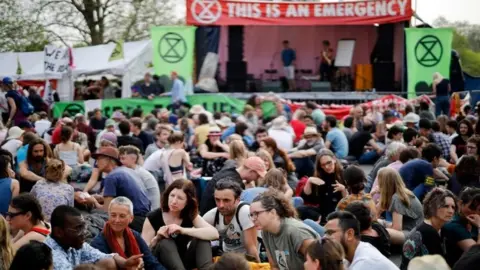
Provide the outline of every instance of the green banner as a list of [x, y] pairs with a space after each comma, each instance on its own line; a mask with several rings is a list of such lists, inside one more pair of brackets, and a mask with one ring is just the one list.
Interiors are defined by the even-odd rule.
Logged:
[[195, 26], [159, 26], [151, 28], [151, 36], [153, 47], [153, 62], [155, 74], [170, 77], [171, 72], [175, 72], [186, 81], [191, 80], [193, 75], [194, 54]]
[[448, 79], [450, 75], [451, 47], [452, 45], [452, 29], [446, 28], [439, 28], [435, 29], [429, 28], [408, 28], [406, 31], [406, 40], [408, 83], [408, 98], [412, 98], [416, 97], [416, 93], [423, 92], [432, 92], [431, 87], [434, 73], [438, 72], [444, 77]]
[[[113, 99], [86, 101], [66, 102], [56, 102], [53, 108], [53, 114], [55, 118], [62, 117], [63, 113], [68, 113], [68, 115], [73, 116], [78, 113], [84, 114], [96, 108], [101, 107], [104, 116], [110, 118], [113, 113], [118, 110], [121, 110], [130, 115], [134, 109], [141, 108], [145, 114], [149, 113], [153, 110], [159, 108], [168, 108], [171, 103], [171, 97], [162, 97], [151, 100], [135, 98], [125, 99]], [[233, 98], [220, 94], [197, 94], [187, 97], [188, 103], [191, 105], [201, 104], [208, 112], [219, 112], [242, 113], [245, 104], [245, 100]], [[265, 117], [269, 117], [274, 116], [276, 112], [275, 105], [273, 102], [266, 102], [262, 104], [263, 113]]]

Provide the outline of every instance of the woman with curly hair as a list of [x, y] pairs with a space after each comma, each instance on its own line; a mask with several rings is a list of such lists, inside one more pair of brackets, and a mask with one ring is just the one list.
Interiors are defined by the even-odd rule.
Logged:
[[314, 177], [310, 177], [305, 183], [299, 195], [303, 198], [305, 205], [297, 208], [299, 215], [302, 220], [309, 219], [316, 221], [321, 217], [321, 221], [326, 222], [326, 218], [328, 214], [334, 211], [338, 203], [342, 198], [347, 196], [347, 193], [343, 176], [343, 168], [341, 164], [336, 158], [332, 151], [325, 149], [318, 154], [315, 167]]
[[272, 269], [302, 269], [304, 264], [308, 246], [320, 237], [311, 228], [304, 224], [296, 218], [296, 212], [292, 204], [278, 191], [271, 189], [256, 197], [250, 207], [250, 217], [257, 229], [262, 231], [262, 236], [267, 252], [268, 260]]
[[440, 232], [444, 225], [450, 221], [454, 216], [456, 212], [457, 206], [455, 195], [451, 191], [440, 188], [435, 188], [427, 194], [423, 202], [424, 208], [424, 220], [421, 224], [411, 231], [403, 246], [401, 269], [407, 269], [409, 262], [415, 257], [427, 255], [440, 255], [445, 258], [446, 254], [446, 248], [444, 244], [445, 242]]

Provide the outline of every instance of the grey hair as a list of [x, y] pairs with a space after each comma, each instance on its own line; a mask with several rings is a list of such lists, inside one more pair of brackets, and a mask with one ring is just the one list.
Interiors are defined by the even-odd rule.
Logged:
[[122, 196], [120, 196], [115, 198], [110, 202], [109, 207], [109, 212], [113, 204], [121, 205], [126, 206], [129, 208], [129, 211], [132, 216], [133, 214], [133, 204], [131, 200], [126, 197]]
[[385, 153], [387, 158], [390, 159], [395, 156], [401, 154], [399, 153], [408, 147], [403, 143], [394, 141], [395, 142], [392, 142], [388, 145]]

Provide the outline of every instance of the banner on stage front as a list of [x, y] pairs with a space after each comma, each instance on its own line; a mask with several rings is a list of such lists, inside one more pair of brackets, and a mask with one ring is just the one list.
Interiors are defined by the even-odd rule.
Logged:
[[151, 28], [151, 36], [153, 47], [153, 62], [155, 74], [160, 76], [165, 75], [169, 77], [172, 72], [175, 72], [185, 79], [185, 81], [191, 80], [193, 75], [194, 53], [195, 27], [191, 26], [159, 26]]
[[273, 2], [256, 0], [252, 1], [236, 0], [187, 0], [187, 16], [186, 20], [188, 25], [368, 25], [400, 22], [409, 20], [413, 14], [412, 6], [412, 0], [378, 0], [372, 1], [363, 0], [357, 1], [325, 3], [295, 1], [297, 2]]
[[452, 29], [446, 28], [409, 28], [405, 30], [406, 32], [407, 67], [408, 81], [408, 98], [413, 98], [419, 93], [432, 92], [432, 86], [433, 74], [436, 72], [440, 73], [443, 77], [448, 79], [450, 75], [451, 51], [453, 34]]

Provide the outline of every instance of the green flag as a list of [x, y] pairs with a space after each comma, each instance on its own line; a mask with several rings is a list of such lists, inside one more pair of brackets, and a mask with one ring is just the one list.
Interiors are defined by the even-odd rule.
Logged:
[[151, 28], [151, 36], [153, 47], [153, 62], [155, 74], [160, 76], [165, 75], [170, 78], [170, 73], [174, 71], [186, 81], [191, 80], [193, 75], [194, 53], [194, 47], [195, 27], [191, 26], [160, 26]]
[[112, 61], [124, 59], [124, 44], [123, 40], [119, 40], [121, 41], [116, 42], [116, 45], [110, 56], [109, 61], [110, 62]]
[[406, 33], [407, 67], [408, 77], [408, 98], [414, 98], [418, 92], [431, 92], [431, 86], [434, 72], [439, 72], [444, 78], [449, 78], [450, 74], [451, 49], [452, 43], [452, 29], [446, 28], [439, 28], [435, 29], [429, 28], [407, 28]]

